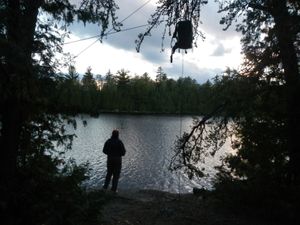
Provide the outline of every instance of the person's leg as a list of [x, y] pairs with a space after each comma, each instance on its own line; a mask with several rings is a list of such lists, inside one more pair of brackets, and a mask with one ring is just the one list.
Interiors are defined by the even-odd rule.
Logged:
[[111, 178], [113, 174], [113, 164], [109, 161], [107, 161], [107, 172], [104, 185], [103, 188], [103, 189], [107, 189], [109, 185]]
[[112, 187], [111, 190], [115, 192], [116, 192], [118, 184], [119, 176], [120, 178], [121, 166], [121, 162], [118, 162], [114, 164], [113, 173]]

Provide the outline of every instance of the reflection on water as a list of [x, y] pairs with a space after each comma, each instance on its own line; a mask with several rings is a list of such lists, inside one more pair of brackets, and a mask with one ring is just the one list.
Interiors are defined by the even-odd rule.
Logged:
[[[125, 115], [105, 114], [95, 118], [84, 116], [83, 119], [87, 121], [87, 126], [83, 126], [82, 120], [78, 117], [77, 122], [77, 130], [74, 131], [77, 137], [74, 141], [73, 146], [73, 150], [67, 153], [69, 157], [75, 158], [77, 163], [82, 163], [89, 161], [92, 170], [90, 179], [87, 183], [88, 187], [99, 188], [103, 185], [106, 169], [106, 156], [101, 152], [105, 141], [109, 138], [113, 129], [117, 128], [120, 132], [120, 138], [124, 143], [127, 152], [123, 160], [121, 177], [119, 183], [119, 188], [124, 189], [154, 189], [172, 192], [188, 192], [194, 187], [200, 187], [211, 188], [211, 180], [207, 178], [194, 181], [190, 181], [183, 173], [171, 173], [168, 169], [170, 159], [173, 153], [173, 148], [175, 140], [180, 134], [180, 124], [182, 124], [182, 131], [188, 131], [192, 123], [192, 117], [145, 115]], [[214, 174], [213, 165], [208, 165], [208, 170]], [[210, 161], [211, 164], [215, 164], [215, 161]]]

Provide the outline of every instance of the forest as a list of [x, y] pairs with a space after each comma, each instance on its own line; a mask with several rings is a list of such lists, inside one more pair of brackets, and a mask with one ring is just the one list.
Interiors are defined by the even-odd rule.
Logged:
[[92, 68], [88, 68], [85, 74], [80, 78], [76, 71], [75, 67], [71, 66], [68, 74], [59, 74], [55, 84], [54, 97], [57, 112], [63, 112], [71, 114], [86, 113], [96, 115], [102, 112], [131, 113], [155, 113], [192, 114], [203, 115], [209, 112], [210, 105], [209, 101], [212, 94], [212, 82], [208, 81], [203, 84], [198, 84], [197, 81], [189, 77], [182, 77], [176, 80], [168, 77], [161, 67], [158, 68], [155, 80], [151, 79], [146, 72], [140, 76], [130, 76], [130, 72], [123, 69], [118, 71], [115, 75], [109, 72], [104, 76], [98, 75], [95, 76], [92, 72]]
[[[190, 131], [178, 138], [170, 169], [183, 171], [191, 178], [205, 176], [203, 168], [195, 166], [208, 154], [213, 156], [229, 137], [235, 153], [224, 157], [215, 179], [213, 191], [201, 190], [211, 199], [205, 203], [219, 204], [224, 209], [238, 213], [243, 216], [261, 218], [264, 224], [296, 224], [300, 200], [300, 38], [300, 4], [298, 0], [231, 0], [217, 0], [224, 32], [233, 27], [240, 33], [243, 61], [240, 70], [228, 69], [211, 81], [201, 84], [187, 76], [174, 80], [159, 67], [153, 81], [147, 73], [132, 76], [124, 67], [115, 74], [108, 73], [104, 76], [95, 76], [90, 67], [81, 78], [76, 71], [76, 65], [69, 65], [69, 73], [58, 73], [64, 62], [56, 59], [56, 54], [63, 54], [63, 44], [69, 33], [69, 27], [76, 22], [98, 24], [100, 31], [99, 40], [104, 41], [105, 32], [110, 29], [120, 31], [122, 24], [118, 17], [119, 6], [112, 0], [82, 0], [77, 3], [67, 0], [0, 0], [0, 122], [1, 126], [0, 141], [0, 216], [1, 224], [15, 225], [28, 224], [78, 224], [102, 224], [99, 209], [104, 207], [108, 197], [101, 192], [84, 190], [82, 182], [88, 178], [88, 164], [78, 165], [72, 160], [64, 162], [64, 152], [57, 152], [58, 148], [66, 151], [72, 149], [72, 142], [76, 135], [66, 133], [65, 122], [77, 127], [72, 115], [83, 113], [97, 115], [102, 112], [169, 113], [202, 115], [194, 123]], [[181, 21], [188, 19], [193, 25], [193, 45], [204, 36], [200, 28], [201, 21], [200, 14], [208, 0], [159, 0], [149, 19], [147, 28], [135, 38], [137, 52], [141, 51], [145, 39], [151, 38], [151, 32], [159, 26], [165, 27], [162, 39]], [[194, 216], [199, 217], [203, 211], [197, 210]], [[215, 123], [207, 130], [212, 119]]]

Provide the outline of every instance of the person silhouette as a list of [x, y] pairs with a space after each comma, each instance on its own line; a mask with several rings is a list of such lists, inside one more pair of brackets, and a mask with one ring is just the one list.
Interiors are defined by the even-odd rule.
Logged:
[[111, 190], [116, 193], [122, 165], [122, 156], [124, 156], [126, 152], [126, 150], [123, 143], [119, 138], [119, 132], [118, 130], [114, 130], [113, 129], [111, 138], [108, 139], [105, 143], [103, 149], [103, 153], [107, 155], [107, 171], [103, 189], [107, 189], [110, 183], [111, 177], [113, 177]]

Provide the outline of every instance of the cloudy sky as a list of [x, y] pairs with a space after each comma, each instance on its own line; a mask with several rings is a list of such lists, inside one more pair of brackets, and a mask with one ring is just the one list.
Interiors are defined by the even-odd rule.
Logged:
[[[64, 50], [71, 53], [75, 57], [75, 65], [78, 72], [83, 74], [90, 65], [94, 74], [98, 74], [105, 75], [109, 70], [114, 73], [121, 69], [129, 70], [131, 75], [141, 75], [146, 72], [154, 79], [157, 69], [160, 65], [168, 76], [175, 79], [181, 76], [189, 76], [195, 79], [200, 83], [204, 82], [218, 74], [228, 67], [233, 68], [238, 68], [241, 62], [241, 56], [240, 35], [233, 28], [227, 31], [223, 31], [219, 22], [221, 15], [217, 14], [218, 6], [214, 1], [209, 1], [209, 4], [202, 8], [201, 17], [202, 23], [199, 28], [205, 34], [205, 40], [198, 40], [198, 47], [188, 50], [188, 54], [183, 54], [176, 52], [173, 57], [173, 63], [170, 63], [170, 38], [164, 41], [165, 50], [161, 52], [161, 45], [162, 29], [158, 28], [152, 31], [152, 37], [146, 37], [141, 47], [140, 53], [136, 52], [134, 40], [135, 41], [139, 33], [144, 31], [147, 27], [143, 27], [110, 35], [105, 38], [102, 43], [93, 39], [67, 44], [64, 46]], [[129, 28], [146, 24], [151, 15], [155, 9], [157, 0], [152, 0], [140, 10], [123, 22], [123, 29]], [[100, 28], [96, 25], [91, 25], [75, 24], [71, 26], [71, 37], [65, 42], [71, 42], [77, 40], [94, 36], [100, 34]], [[138, 8], [142, 6], [148, 0], [115, 0], [121, 9], [117, 12], [120, 20], [125, 18]]]

